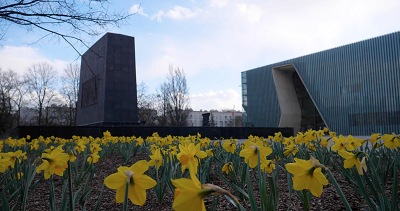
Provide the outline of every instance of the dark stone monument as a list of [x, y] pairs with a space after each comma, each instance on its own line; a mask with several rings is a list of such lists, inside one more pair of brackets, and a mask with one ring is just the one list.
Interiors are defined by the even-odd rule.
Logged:
[[107, 33], [100, 39], [82, 56], [81, 65], [80, 82], [77, 109], [77, 126], [90, 125], [108, 125], [112, 126], [117, 125], [138, 125], [137, 93], [136, 84], [135, 44], [134, 37], [111, 33]]
[[203, 118], [203, 121], [202, 126], [205, 127], [209, 127], [210, 125], [210, 120], [209, 122], [210, 114], [212, 113], [204, 113], [202, 114]]

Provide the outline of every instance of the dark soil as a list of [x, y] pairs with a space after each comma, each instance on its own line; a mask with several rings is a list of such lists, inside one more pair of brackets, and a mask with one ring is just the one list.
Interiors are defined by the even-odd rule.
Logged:
[[[87, 198], [86, 207], [87, 210], [94, 210], [99, 197], [104, 180], [108, 176], [116, 172], [118, 167], [125, 164], [125, 159], [120, 155], [116, 153], [112, 155], [103, 157], [96, 165], [96, 172], [94, 177], [89, 186], [93, 189]], [[345, 210], [345, 209], [331, 181], [326, 187], [325, 185], [321, 197], [316, 197], [312, 196], [311, 203], [311, 209], [316, 211], [320, 205], [321, 210]], [[49, 210], [49, 193], [50, 181], [43, 179], [29, 199], [27, 203], [27, 210], [34, 210], [36, 211]], [[157, 199], [155, 193], [152, 189], [147, 190], [147, 198], [146, 203], [142, 206], [138, 206], [129, 202], [129, 210], [158, 210], [156, 211], [172, 210], [173, 196], [168, 188], [162, 205], [158, 205]], [[285, 172], [281, 169], [279, 183], [279, 205], [278, 210], [287, 210], [290, 204], [290, 210], [303, 210], [299, 200], [294, 192], [292, 192], [291, 202], [289, 205], [289, 191]], [[353, 210], [363, 210], [364, 205], [362, 197], [351, 188], [340, 174], [333, 172], [338, 182], [346, 196]], [[99, 210], [122, 210], [122, 204], [115, 204], [115, 190], [109, 189], [105, 185]], [[62, 182], [60, 176], [55, 176], [56, 205], [58, 211], [61, 203]], [[217, 210], [238, 210], [224, 197], [220, 197]], [[232, 192], [231, 188], [215, 174], [211, 174], [211, 179], [212, 183]], [[128, 161], [129, 166], [140, 160], [149, 160], [149, 155], [139, 153]], [[213, 196], [209, 196], [204, 199], [207, 210], [211, 209], [213, 201]], [[259, 197], [258, 185], [254, 183], [253, 186], [256, 197]], [[251, 210], [250, 205], [241, 203], [247, 210]], [[75, 210], [81, 210], [81, 208], [77, 205]], [[42, 173], [35, 176], [39, 179]]]

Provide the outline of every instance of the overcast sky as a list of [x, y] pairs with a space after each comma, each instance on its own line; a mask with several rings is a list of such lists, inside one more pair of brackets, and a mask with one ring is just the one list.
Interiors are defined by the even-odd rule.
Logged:
[[[109, 10], [138, 12], [129, 19], [127, 24], [119, 28], [107, 28], [109, 32], [124, 34], [135, 37], [137, 72], [137, 83], [144, 81], [153, 93], [165, 78], [170, 63], [186, 72], [191, 98], [191, 105], [194, 110], [234, 108], [241, 109], [241, 84], [240, 73], [246, 70], [355, 42], [398, 31], [400, 30], [400, 0], [394, 0], [265, 0], [202, 0], [182, 1], [150, 0], [146, 1], [120, 0], [109, 0], [112, 4]], [[50, 40], [29, 46], [44, 34], [38, 31], [29, 32], [17, 26], [11, 26], [0, 46], [0, 67], [4, 70], [12, 69], [21, 74], [33, 63], [48, 61], [62, 73], [63, 68], [78, 57], [77, 53], [63, 41]], [[90, 46], [101, 37], [88, 38]], [[84, 53], [87, 49], [78, 45], [79, 52]]]

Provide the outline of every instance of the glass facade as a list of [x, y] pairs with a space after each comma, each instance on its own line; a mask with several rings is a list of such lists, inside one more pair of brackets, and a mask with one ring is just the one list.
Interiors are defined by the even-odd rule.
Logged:
[[400, 133], [400, 32], [394, 33], [316, 53], [265, 66], [242, 72], [242, 93], [243, 107], [252, 124], [256, 127], [279, 127], [281, 112], [272, 72], [273, 68], [286, 65], [293, 65], [315, 106], [316, 115], [320, 115], [325, 122], [326, 126], [340, 134], [367, 135], [374, 133]]

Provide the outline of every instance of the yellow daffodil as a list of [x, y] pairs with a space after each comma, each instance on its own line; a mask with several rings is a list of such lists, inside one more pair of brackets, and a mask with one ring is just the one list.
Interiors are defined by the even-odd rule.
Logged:
[[94, 153], [101, 151], [102, 149], [100, 146], [100, 144], [95, 143], [91, 143], [93, 144], [90, 144], [90, 150], [93, 154]]
[[302, 160], [294, 157], [295, 163], [286, 164], [287, 171], [294, 175], [293, 180], [293, 185], [294, 189], [299, 191], [305, 189], [309, 189], [313, 195], [319, 197], [322, 193], [323, 189], [323, 185], [327, 185], [328, 181], [324, 175], [321, 171], [321, 168], [316, 165], [312, 163], [312, 159], [313, 159], [315, 163], [319, 164], [319, 161], [315, 160], [314, 158], [307, 160]]
[[177, 156], [177, 158], [180, 162], [182, 165], [182, 173], [187, 167], [191, 172], [193, 171], [196, 175], [197, 171], [198, 163], [198, 159], [201, 159], [207, 157], [207, 153], [205, 152], [200, 150], [200, 144], [196, 145], [193, 144], [195, 143], [191, 143], [186, 147], [182, 145], [179, 145], [180, 152]]
[[178, 154], [178, 150], [176, 146], [174, 146], [170, 145], [169, 147], [171, 155], [173, 156]]
[[45, 179], [49, 179], [51, 175], [56, 174], [63, 177], [63, 173], [68, 166], [67, 162], [69, 158], [68, 154], [64, 153], [63, 154], [62, 148], [58, 147], [50, 154], [44, 153], [43, 152], [41, 158], [44, 162], [36, 169], [38, 174], [39, 173], [43, 170]]
[[332, 138], [336, 137], [336, 132], [329, 132], [329, 136]]
[[334, 145], [331, 149], [334, 151], [344, 150], [351, 151], [355, 150], [355, 149], [348, 141], [343, 135], [340, 135], [339, 138], [335, 137], [333, 137]]
[[151, 160], [148, 163], [149, 166], [154, 166], [156, 167], [157, 165], [157, 169], [161, 166], [163, 162], [163, 158], [161, 153], [160, 150], [161, 149], [158, 149], [154, 151], [152, 155], [150, 155]]
[[229, 174], [230, 171], [233, 171], [232, 162], [229, 162], [227, 163], [223, 166], [222, 171], [226, 173], [227, 174]]
[[213, 151], [215, 150], [213, 149], [208, 149], [207, 151], [206, 149], [207, 157], [209, 157], [214, 156]]
[[19, 163], [20, 163], [22, 159], [27, 159], [26, 152], [23, 153], [22, 150], [18, 150], [14, 152], [2, 153], [1, 152], [1, 156], [5, 158], [8, 158], [11, 163], [11, 167], [14, 168], [15, 162], [17, 159]]
[[360, 145], [361, 147], [362, 143], [360, 139], [358, 138], [355, 139], [352, 135], [349, 135], [347, 139], [348, 143], [352, 146], [353, 146], [354, 149], [357, 149]]
[[130, 167], [121, 166], [118, 168], [118, 172], [110, 175], [103, 181], [108, 188], [116, 190], [116, 194], [115, 197], [116, 203], [123, 203], [124, 201], [127, 180], [128, 178], [127, 174], [133, 176], [128, 179], [128, 183], [129, 181], [128, 197], [134, 205], [135, 204], [141, 206], [145, 203], [146, 199], [146, 189], [149, 189], [155, 186], [157, 182], [148, 176], [143, 174], [143, 173], [147, 171], [149, 167], [145, 160], [141, 160], [134, 164]]
[[343, 150], [339, 150], [338, 153], [339, 155], [345, 159], [344, 162], [344, 168], [350, 169], [354, 167], [352, 166], [356, 166], [357, 171], [361, 174], [360, 171], [360, 161], [358, 157], [358, 154], [360, 153], [355, 154], [348, 152], [347, 152]]
[[248, 163], [251, 168], [253, 168], [257, 166], [258, 164], [258, 152], [260, 155], [260, 160], [261, 162], [267, 159], [265, 157], [272, 153], [272, 149], [268, 147], [264, 147], [262, 141], [258, 141], [258, 142], [254, 144], [254, 143], [249, 141], [245, 141], [245, 148], [240, 152], [240, 156], [245, 158], [245, 163]]
[[44, 150], [47, 154], [51, 154], [55, 148], [56, 147], [52, 146], [49, 148]]
[[77, 151], [79, 154], [85, 150], [86, 148], [86, 147], [83, 140], [81, 139], [80, 139], [76, 141], [76, 145], [74, 149], [77, 150]]
[[289, 136], [291, 137], [284, 138], [284, 141], [283, 139], [282, 144], [287, 145], [293, 144], [294, 143], [294, 139], [293, 136]]
[[316, 141], [317, 139], [317, 132], [314, 130], [307, 130], [309, 131], [305, 132], [305, 135], [309, 142], [310, 141]]
[[213, 142], [213, 145], [218, 147], [219, 145], [219, 140], [217, 140]]
[[332, 145], [329, 143], [329, 139], [328, 139], [321, 137], [321, 139], [320, 144], [324, 147], [326, 148], [328, 144], [330, 146]]
[[39, 146], [38, 142], [36, 141], [32, 141], [30, 147], [31, 150], [37, 150]]
[[150, 150], [153, 154], [156, 150], [160, 149], [160, 147], [154, 144], [152, 145], [151, 145]]
[[308, 143], [308, 140], [307, 140], [305, 135], [303, 133], [299, 132], [298, 131], [297, 137], [296, 135], [295, 142], [296, 144], [300, 144], [304, 143], [304, 144]]
[[376, 144], [374, 143], [377, 142], [380, 137], [380, 136], [379, 132], [378, 134], [372, 134], [369, 140], [371, 141], [372, 145]]
[[0, 154], [0, 172], [3, 173], [8, 169], [8, 167], [12, 165], [12, 164], [9, 160], [9, 158], [3, 158]]
[[76, 158], [73, 152], [69, 152], [68, 155], [69, 155], [69, 159], [70, 163], [74, 162], [76, 159]]
[[100, 157], [98, 154], [98, 152], [92, 154], [90, 154], [87, 159], [88, 164], [89, 163], [93, 163], [91, 162], [96, 163], [97, 163]]
[[176, 211], [188, 211], [186, 210], [195, 211], [206, 211], [204, 203], [204, 197], [213, 192], [208, 189], [202, 189], [201, 184], [198, 179], [195, 177], [191, 179], [183, 178], [171, 180], [172, 184], [176, 187], [175, 192], [173, 206], [172, 208]]
[[260, 167], [263, 171], [271, 174], [272, 173], [272, 169], [275, 169], [275, 163], [271, 160], [265, 160], [264, 162], [264, 159], [261, 163]]
[[274, 138], [273, 138], [275, 142], [281, 142], [282, 140], [282, 136], [281, 132], [277, 132], [279, 133], [275, 133], [275, 134]]
[[232, 142], [229, 140], [225, 140], [224, 144], [222, 145], [224, 149], [228, 152], [232, 153], [233, 154], [236, 148], [236, 143]]
[[397, 149], [399, 146], [400, 148], [400, 138], [394, 134], [390, 135], [391, 134], [386, 134], [381, 137], [381, 138], [384, 142], [385, 147], [390, 148], [388, 149], [392, 148]]
[[289, 145], [284, 148], [285, 149], [287, 150], [282, 153], [287, 157], [289, 157], [291, 153], [294, 157], [299, 150], [297, 146], [293, 143]]

